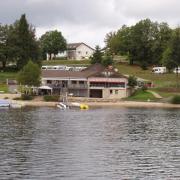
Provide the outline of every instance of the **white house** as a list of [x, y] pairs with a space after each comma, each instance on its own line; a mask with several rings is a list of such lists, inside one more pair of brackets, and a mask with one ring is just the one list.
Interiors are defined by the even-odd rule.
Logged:
[[[64, 57], [67, 57], [68, 59], [75, 60], [79, 60], [88, 59], [93, 55], [94, 51], [94, 49], [88, 45], [82, 42], [80, 43], [73, 43], [67, 44], [67, 50], [61, 53], [59, 53], [55, 56], [60, 58]], [[49, 56], [47, 53], [47, 60], [49, 60]]]
[[67, 55], [68, 59], [73, 59], [78, 60], [87, 59], [91, 58], [89, 57], [92, 56], [94, 52], [94, 49], [87, 45], [88, 44], [82, 43], [70, 43], [72, 44], [68, 44], [67, 49]]

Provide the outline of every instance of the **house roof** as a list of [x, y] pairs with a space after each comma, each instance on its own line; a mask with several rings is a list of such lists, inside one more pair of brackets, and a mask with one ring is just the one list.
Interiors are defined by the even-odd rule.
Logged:
[[42, 70], [42, 77], [45, 78], [55, 78], [59, 77], [64, 78], [80, 78], [97, 77], [120, 78], [126, 78], [126, 77], [117, 72], [116, 72], [112, 69], [105, 68], [105, 67], [100, 64], [95, 64], [90, 66], [84, 70], [80, 71], [72, 71], [54, 70]]
[[83, 44], [84, 45], [88, 47], [93, 50], [95, 50], [93, 48], [86, 44], [82, 42], [78, 43], [73, 43], [67, 44], [67, 49], [70, 50], [76, 50], [79, 46]]

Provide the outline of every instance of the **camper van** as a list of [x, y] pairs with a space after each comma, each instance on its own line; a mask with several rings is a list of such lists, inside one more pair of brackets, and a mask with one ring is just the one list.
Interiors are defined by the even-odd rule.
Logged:
[[166, 73], [166, 67], [154, 67], [152, 70], [153, 73], [157, 74], [161, 74]]
[[173, 70], [173, 73], [180, 73], [180, 67], [176, 68]]

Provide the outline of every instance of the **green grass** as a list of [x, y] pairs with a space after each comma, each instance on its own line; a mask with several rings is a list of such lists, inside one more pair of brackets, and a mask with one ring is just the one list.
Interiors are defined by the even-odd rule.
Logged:
[[6, 82], [6, 79], [16, 79], [17, 73], [18, 72], [0, 72], [0, 82]]
[[126, 99], [126, 100], [137, 101], [150, 101], [148, 100], [153, 101], [157, 101], [157, 97], [156, 99], [151, 93], [146, 91], [139, 90], [137, 91], [131, 96], [127, 98]]
[[45, 65], [89, 65], [90, 64], [90, 60], [48, 60], [50, 61], [44, 60], [42, 64]]
[[[120, 73], [130, 75], [134, 75], [134, 76], [149, 80], [153, 82], [156, 88], [157, 87], [175, 87], [176, 85], [176, 74], [155, 74], [151, 72], [152, 67], [147, 70], [142, 70], [139, 66], [135, 65], [131, 66], [126, 63], [120, 63], [122, 64], [117, 64], [116, 66], [118, 69]], [[179, 74], [178, 80], [180, 83], [180, 76]]]
[[8, 92], [8, 88], [6, 84], [0, 84], [0, 91], [7, 93]]

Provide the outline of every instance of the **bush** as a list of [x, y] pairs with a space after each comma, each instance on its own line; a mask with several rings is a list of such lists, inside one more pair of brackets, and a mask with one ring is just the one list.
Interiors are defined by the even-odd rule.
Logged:
[[146, 91], [148, 89], [147, 86], [143, 85], [141, 89], [143, 90], [141, 91]]
[[45, 101], [51, 101], [55, 102], [59, 101], [59, 96], [55, 95], [45, 95], [44, 98]]
[[171, 103], [174, 104], [180, 104], [180, 95], [176, 95], [171, 99]]
[[21, 96], [21, 100], [32, 100], [33, 98], [34, 97], [26, 94], [22, 94]]
[[12, 99], [14, 100], [22, 100], [21, 97], [16, 97], [14, 98]]
[[132, 87], [133, 88], [137, 85], [137, 81], [136, 77], [132, 76], [129, 76], [128, 81], [128, 86]]

